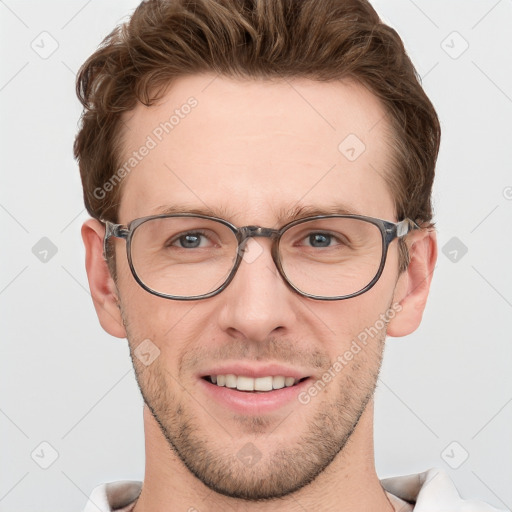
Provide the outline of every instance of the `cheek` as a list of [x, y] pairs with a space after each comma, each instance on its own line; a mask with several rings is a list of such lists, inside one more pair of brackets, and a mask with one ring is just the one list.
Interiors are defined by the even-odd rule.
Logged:
[[[130, 349], [135, 355], [144, 350], [145, 345], [150, 341], [149, 345], [158, 355], [158, 365], [175, 376], [179, 375], [182, 362], [184, 357], [200, 340], [205, 339], [205, 332], [209, 344], [215, 338], [211, 323], [211, 312], [205, 310], [205, 305], [196, 302], [174, 301], [155, 296], [141, 288], [137, 283], [133, 282], [121, 289], [121, 301], [123, 313]], [[151, 375], [154, 370], [152, 364], [150, 370]]]
[[389, 249], [384, 270], [376, 284], [368, 291], [356, 297], [340, 301], [325, 302], [317, 301], [310, 301], [309, 307], [315, 317], [323, 323], [330, 335], [329, 337], [338, 340], [345, 340], [341, 343], [348, 343], [367, 329], [375, 326], [378, 330], [382, 329], [381, 315], [389, 313], [394, 316], [393, 306], [392, 301], [398, 276], [398, 270], [396, 244], [392, 244]]
[[371, 290], [357, 297], [337, 302], [335, 301], [311, 306], [314, 316], [323, 323], [329, 335], [328, 337], [334, 340], [335, 348], [339, 350], [348, 344], [362, 332], [374, 325], [379, 319], [381, 314], [386, 312], [390, 305], [390, 301], [392, 296], [392, 289], [387, 288], [381, 289], [377, 284]]

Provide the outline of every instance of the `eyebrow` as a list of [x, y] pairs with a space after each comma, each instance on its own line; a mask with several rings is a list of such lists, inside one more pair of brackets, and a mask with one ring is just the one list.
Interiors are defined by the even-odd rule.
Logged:
[[[293, 221], [308, 217], [324, 215], [349, 215], [354, 214], [359, 215], [363, 214], [349, 205], [340, 203], [335, 203], [323, 206], [296, 203], [292, 205], [279, 207], [275, 211], [277, 221], [276, 224], [283, 225]], [[182, 204], [173, 204], [171, 205], [163, 205], [154, 209], [151, 215], [170, 215], [184, 213], [209, 216], [223, 219], [229, 221], [238, 215], [235, 211], [223, 206], [219, 206], [212, 208], [205, 204], [201, 206]]]
[[188, 213], [223, 218], [228, 218], [232, 212], [221, 206], [214, 209], [210, 208], [205, 204], [199, 207], [185, 204], [174, 204], [170, 205], [163, 205], [155, 209], [150, 215], [170, 215], [184, 213]]
[[329, 205], [322, 206], [312, 205], [305, 205], [297, 203], [289, 208], [280, 208], [278, 212], [278, 217], [280, 221], [291, 221], [306, 217], [324, 215], [340, 215], [361, 214], [356, 209], [346, 204], [336, 203]]

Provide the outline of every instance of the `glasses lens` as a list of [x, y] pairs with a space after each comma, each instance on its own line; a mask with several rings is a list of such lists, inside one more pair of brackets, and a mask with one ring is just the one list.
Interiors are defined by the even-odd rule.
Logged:
[[131, 243], [131, 255], [133, 268], [138, 277], [147, 287], [156, 292], [177, 297], [190, 297], [208, 294], [221, 286], [226, 280], [235, 263], [237, 251], [237, 238], [229, 227], [217, 221], [195, 217], [162, 217], [148, 220], [137, 227], [133, 233]]
[[380, 228], [371, 222], [352, 218], [328, 218], [303, 222], [286, 230], [281, 239], [279, 248], [282, 268], [288, 280], [301, 291], [307, 294], [322, 297], [336, 297], [350, 295], [363, 289], [374, 279], [378, 272], [381, 263], [383, 250], [383, 240]]

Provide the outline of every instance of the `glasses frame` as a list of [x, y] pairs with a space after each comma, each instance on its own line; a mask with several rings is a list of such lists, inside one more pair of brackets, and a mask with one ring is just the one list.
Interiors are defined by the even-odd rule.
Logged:
[[[145, 290], [153, 295], [167, 299], [189, 301], [210, 298], [222, 292], [232, 281], [243, 259], [244, 247], [250, 238], [263, 237], [272, 239], [271, 255], [280, 275], [289, 288], [304, 297], [316, 300], [344, 300], [358, 296], [370, 290], [377, 282], [381, 276], [386, 262], [389, 246], [393, 240], [404, 237], [413, 230], [420, 228], [415, 222], [408, 218], [396, 223], [372, 217], [352, 214], [334, 214], [320, 215], [302, 218], [291, 222], [278, 229], [268, 228], [253, 225], [238, 227], [223, 219], [216, 217], [191, 213], [153, 215], [135, 219], [126, 225], [116, 224], [106, 220], [102, 220], [106, 227], [103, 248], [105, 260], [107, 253], [107, 246], [109, 239], [113, 237], [126, 240], [126, 250], [128, 263], [132, 274], [137, 283]], [[152, 289], [140, 279], [134, 267], [131, 254], [131, 244], [134, 233], [138, 227], [153, 219], [172, 218], [191, 217], [220, 222], [234, 233], [238, 242], [236, 260], [227, 278], [222, 285], [207, 294], [192, 296], [176, 296], [162, 293]], [[380, 265], [374, 278], [364, 287], [360, 290], [348, 295], [329, 297], [314, 295], [303, 292], [290, 282], [283, 269], [279, 255], [279, 243], [282, 236], [286, 231], [295, 226], [309, 221], [320, 220], [331, 218], [348, 218], [361, 220], [372, 224], [378, 227], [381, 234], [382, 244], [382, 255]]]

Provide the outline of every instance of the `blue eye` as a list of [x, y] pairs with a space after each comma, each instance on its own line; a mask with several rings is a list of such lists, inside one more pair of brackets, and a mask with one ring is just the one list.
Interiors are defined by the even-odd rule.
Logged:
[[195, 248], [199, 247], [201, 243], [201, 239], [202, 235], [192, 234], [186, 234], [188, 235], [181, 236], [178, 240], [181, 246], [185, 248]]
[[327, 247], [331, 245], [332, 237], [331, 235], [323, 233], [313, 233], [309, 235], [308, 240], [309, 244], [313, 247]]
[[189, 232], [173, 238], [173, 239], [169, 245], [185, 249], [193, 249], [205, 247], [207, 246], [209, 240], [204, 234], [196, 232]]

